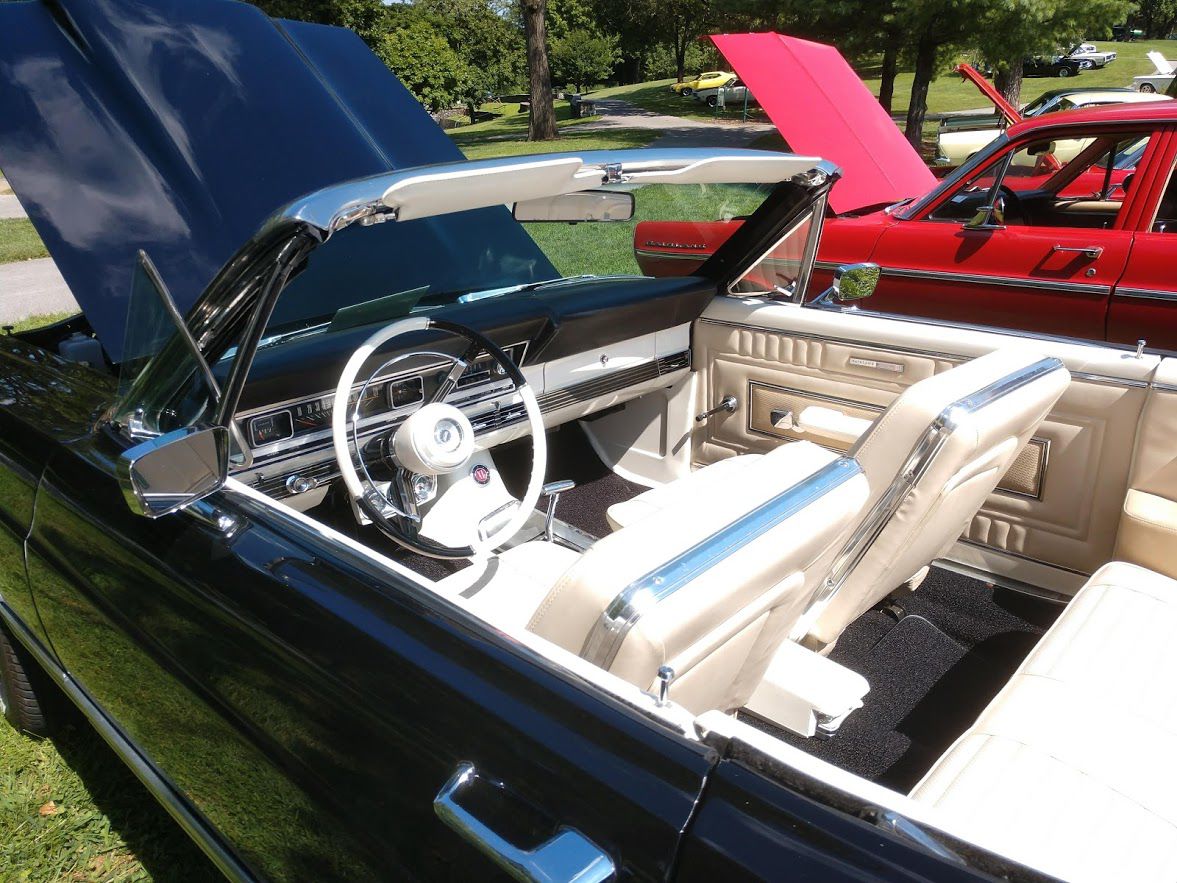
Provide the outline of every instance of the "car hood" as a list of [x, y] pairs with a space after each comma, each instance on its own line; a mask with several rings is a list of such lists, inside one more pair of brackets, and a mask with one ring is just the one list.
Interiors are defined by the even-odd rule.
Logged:
[[712, 40], [750, 90], [795, 153], [817, 155], [836, 163], [843, 171], [843, 177], [830, 193], [830, 206], [839, 214], [921, 195], [937, 184], [935, 177], [843, 57], [834, 47], [773, 33], [714, 35]]
[[[47, 0], [25, 3], [0, 3], [0, 165], [113, 362], [121, 361], [135, 253], [141, 248], [149, 254], [185, 314], [224, 263], [257, 231], [272, 211], [305, 193], [340, 181], [416, 165], [461, 159], [459, 150], [375, 55], [349, 30], [269, 18], [255, 7], [232, 0]], [[418, 275], [437, 262], [476, 261], [489, 250], [512, 259], [512, 283], [556, 275], [540, 250], [503, 208], [493, 208], [489, 224], [468, 215], [424, 226], [408, 244], [403, 230], [381, 235], [400, 236], [382, 254], [409, 255]], [[382, 284], [376, 272], [349, 279], [350, 284]], [[349, 265], [348, 255], [335, 255], [335, 264]]]

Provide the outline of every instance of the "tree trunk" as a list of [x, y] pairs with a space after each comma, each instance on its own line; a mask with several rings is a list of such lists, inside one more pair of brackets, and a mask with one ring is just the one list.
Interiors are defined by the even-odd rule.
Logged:
[[937, 45], [926, 33], [920, 39], [917, 49], [914, 74], [906, 120], [905, 137], [919, 151], [922, 144], [922, 130], [927, 108], [927, 95], [929, 86], [934, 76]]
[[882, 63], [879, 96], [879, 101], [884, 110], [888, 113], [892, 112], [895, 79], [898, 71], [898, 46], [895, 41], [889, 40], [885, 48]]
[[994, 85], [1012, 105], [1016, 107], [1020, 105], [1020, 93], [1023, 81], [1023, 72], [1024, 58], [1020, 55], [1007, 62], [1008, 70], [998, 70], [995, 75]]
[[530, 106], [528, 140], [533, 141], [552, 140], [557, 138], [557, 130], [548, 57], [545, 14], [548, 0], [521, 0], [525, 24], [529, 77]]

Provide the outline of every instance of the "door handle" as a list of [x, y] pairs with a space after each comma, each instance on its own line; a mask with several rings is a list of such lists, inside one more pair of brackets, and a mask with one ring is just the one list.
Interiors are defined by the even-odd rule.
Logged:
[[530, 850], [513, 845], [458, 803], [457, 798], [478, 776], [473, 764], [463, 761], [432, 802], [437, 817], [514, 878], [525, 883], [557, 883], [574, 879], [578, 883], [602, 883], [614, 877], [616, 869], [613, 861], [607, 854], [577, 831], [564, 827], [546, 842]]
[[1103, 247], [1097, 246], [1089, 246], [1073, 247], [1057, 244], [1053, 246], [1052, 252], [1057, 252], [1076, 253], [1081, 254], [1091, 259], [1096, 259], [1102, 255], [1103, 251]]

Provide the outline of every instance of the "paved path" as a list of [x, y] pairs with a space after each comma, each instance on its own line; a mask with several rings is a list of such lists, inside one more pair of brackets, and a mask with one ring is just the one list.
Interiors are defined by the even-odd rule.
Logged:
[[27, 215], [17, 199], [14, 195], [0, 195], [0, 219], [4, 219], [25, 218]]
[[709, 121], [665, 115], [646, 110], [620, 99], [600, 99], [594, 103], [601, 114], [601, 119], [577, 125], [564, 131], [568, 134], [613, 129], [640, 129], [655, 130], [663, 133], [650, 144], [657, 147], [744, 147], [760, 136], [776, 130], [770, 122]]
[[46, 258], [34, 260], [0, 264], [0, 323], [11, 323], [30, 316], [77, 310], [78, 306], [52, 260]]

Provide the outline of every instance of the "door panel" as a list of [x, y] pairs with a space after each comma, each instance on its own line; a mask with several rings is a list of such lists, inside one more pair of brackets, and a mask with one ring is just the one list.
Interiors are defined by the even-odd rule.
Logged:
[[1177, 352], [1177, 283], [1173, 271], [1173, 256], [1177, 246], [1177, 228], [1167, 232], [1137, 233], [1131, 261], [1112, 298], [1107, 321], [1107, 339], [1112, 342], [1135, 344], [1137, 340], [1145, 339], [1150, 347]]
[[[734, 413], [720, 413], [697, 428], [693, 448], [697, 466], [737, 454], [767, 451], [778, 444], [806, 437], [821, 444], [824, 440], [796, 432], [779, 437], [754, 429], [762, 417], [748, 402], [760, 384], [786, 390], [795, 398], [836, 399], [867, 414], [884, 407], [909, 385], [993, 349], [1022, 343], [1018, 339], [987, 331], [923, 324], [868, 315], [720, 298], [695, 326], [696, 365], [700, 366], [699, 411], [727, 395], [735, 395], [739, 403]], [[1112, 557], [1121, 504], [1127, 486], [1132, 447], [1156, 357], [1126, 358], [1122, 351], [1054, 341], [1034, 341], [1030, 346], [1063, 359], [1073, 373], [1072, 384], [963, 535], [972, 548], [1002, 552], [1005, 575], [1041, 584], [1040, 562], [1063, 571], [1054, 588], [1073, 592], [1080, 578]]]

